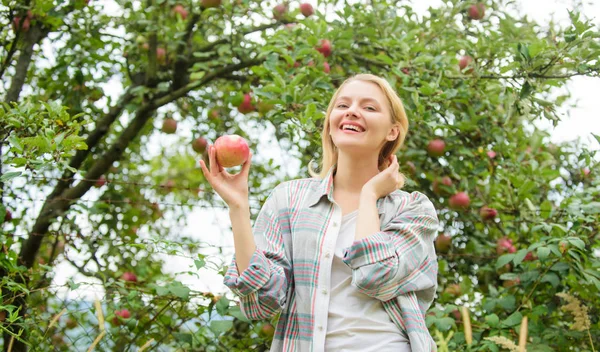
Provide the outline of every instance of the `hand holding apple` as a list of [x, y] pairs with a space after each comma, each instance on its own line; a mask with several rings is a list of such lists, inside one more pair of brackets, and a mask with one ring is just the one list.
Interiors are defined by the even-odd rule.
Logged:
[[[212, 187], [227, 204], [230, 208], [234, 208], [248, 207], [248, 176], [251, 163], [252, 154], [248, 149], [247, 156], [244, 160], [241, 171], [236, 174], [231, 174], [227, 172], [217, 158], [217, 148], [214, 144], [208, 147], [209, 164], [210, 168], [209, 170], [203, 160], [199, 160], [204, 176]], [[228, 157], [225, 154], [223, 158]], [[223, 150], [220, 151], [223, 155]]]
[[373, 195], [378, 199], [391, 193], [399, 188], [401, 180], [399, 173], [399, 166], [396, 155], [390, 155], [389, 160], [390, 164], [387, 168], [380, 172], [368, 181], [363, 187], [361, 191], [363, 193], [369, 193]]

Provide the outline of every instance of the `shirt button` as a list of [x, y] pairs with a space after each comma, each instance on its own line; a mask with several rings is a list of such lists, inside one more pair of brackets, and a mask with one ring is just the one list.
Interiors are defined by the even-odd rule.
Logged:
[[328, 291], [327, 289], [323, 289], [322, 292], [322, 294], [327, 295]]
[[330, 258], [331, 255], [330, 252], [328, 252], [325, 254], [325, 258]]
[[323, 331], [323, 326], [318, 326], [318, 329], [321, 331]]
[[338, 223], [334, 221], [333, 223], [333, 227], [337, 227], [338, 225]]

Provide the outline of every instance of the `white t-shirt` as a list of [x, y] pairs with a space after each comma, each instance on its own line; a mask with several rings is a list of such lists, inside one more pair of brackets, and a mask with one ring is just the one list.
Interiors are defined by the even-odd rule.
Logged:
[[398, 328], [390, 318], [380, 301], [362, 293], [351, 284], [352, 276], [351, 269], [342, 261], [344, 248], [350, 247], [354, 241], [358, 210], [343, 216], [332, 265], [331, 286], [331, 291], [327, 323], [327, 332], [325, 340], [325, 351], [396, 352], [411, 352], [409, 340]]

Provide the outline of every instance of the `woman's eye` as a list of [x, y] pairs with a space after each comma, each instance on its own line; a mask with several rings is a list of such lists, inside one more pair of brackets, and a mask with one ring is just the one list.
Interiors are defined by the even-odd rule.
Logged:
[[377, 110], [375, 108], [371, 106], [367, 106], [366, 109], [373, 111]]
[[338, 108], [347, 107], [347, 105], [345, 104], [338, 104], [337, 108], [338, 106]]

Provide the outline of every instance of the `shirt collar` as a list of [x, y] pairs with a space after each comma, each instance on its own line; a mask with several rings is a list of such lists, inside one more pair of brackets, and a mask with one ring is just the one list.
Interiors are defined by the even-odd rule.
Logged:
[[[321, 180], [317, 188], [310, 196], [308, 203], [309, 207], [313, 207], [320, 201], [323, 196], [326, 196], [330, 203], [334, 204], [333, 193], [333, 179], [334, 173], [336, 169], [337, 164], [334, 164], [329, 170], [325, 177]], [[384, 198], [380, 198], [377, 201], [378, 214], [384, 214], [384, 206], [383, 202]]]

